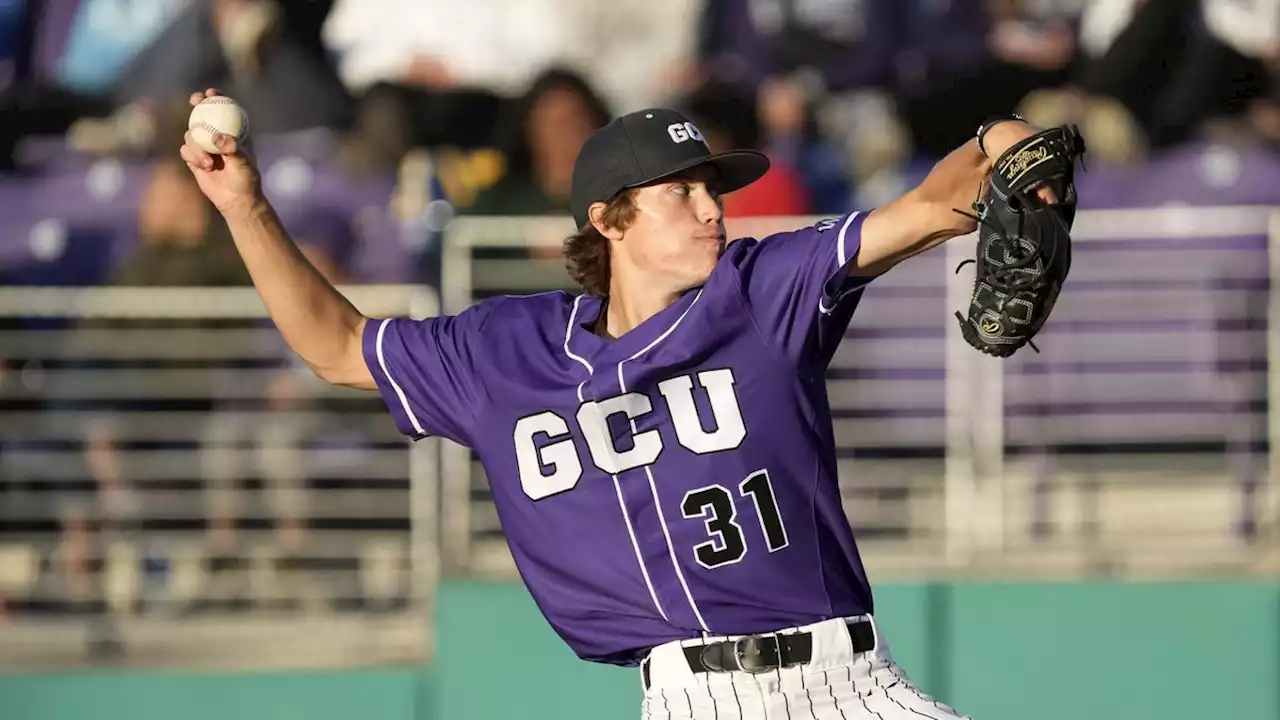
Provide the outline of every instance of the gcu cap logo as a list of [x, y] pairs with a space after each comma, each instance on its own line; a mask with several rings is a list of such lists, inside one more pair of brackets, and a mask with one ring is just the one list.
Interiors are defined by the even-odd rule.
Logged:
[[668, 132], [673, 141], [678, 144], [686, 141], [692, 139], [705, 144], [705, 140], [701, 132], [690, 122], [685, 122], [681, 123], [673, 123], [667, 127]]

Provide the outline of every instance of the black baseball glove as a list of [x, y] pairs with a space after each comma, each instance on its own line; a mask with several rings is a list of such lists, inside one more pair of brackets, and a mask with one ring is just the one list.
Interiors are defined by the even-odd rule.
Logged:
[[[988, 184], [985, 200], [974, 203], [979, 235], [976, 260], [964, 261], [977, 263], [976, 277], [968, 315], [956, 312], [965, 340], [979, 351], [998, 357], [1009, 357], [1026, 343], [1038, 352], [1032, 340], [1049, 316], [1071, 267], [1071, 232], [1077, 201], [1074, 179], [1075, 162], [1085, 154], [1084, 141], [1074, 126], [1065, 126], [1044, 131], [1015, 144], [995, 160]], [[1038, 195], [1039, 189], [1051, 187], [1057, 200], [1050, 204]]]

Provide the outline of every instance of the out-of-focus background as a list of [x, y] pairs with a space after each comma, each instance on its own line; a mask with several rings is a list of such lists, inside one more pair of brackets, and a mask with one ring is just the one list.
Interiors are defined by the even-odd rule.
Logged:
[[1250, 0], [0, 0], [0, 670], [0, 719], [17, 720], [598, 718], [635, 716], [640, 689], [635, 671], [579, 664], [539, 618], [513, 570], [480, 469], [465, 448], [399, 438], [378, 397], [323, 388], [293, 357], [265, 318], [225, 232], [177, 159], [190, 91], [217, 86], [248, 109], [270, 196], [306, 253], [370, 315], [455, 313], [485, 295], [568, 286], [560, 256], [572, 163], [585, 137], [610, 116], [660, 103], [684, 108], [715, 147], [753, 146], [773, 157], [773, 172], [726, 202], [733, 235], [763, 235], [890, 199], [971, 134], [988, 112], [1019, 109], [1039, 125], [1078, 122], [1090, 143], [1072, 276], [1035, 352], [995, 363], [961, 344], [951, 312], [964, 306], [971, 274], [951, 272], [973, 249], [969, 237], [905, 264], [872, 286], [830, 371], [844, 489], [897, 657], [926, 689], [981, 719], [1280, 717], [1280, 416], [1269, 407], [1277, 392], [1280, 237], [1280, 1]]

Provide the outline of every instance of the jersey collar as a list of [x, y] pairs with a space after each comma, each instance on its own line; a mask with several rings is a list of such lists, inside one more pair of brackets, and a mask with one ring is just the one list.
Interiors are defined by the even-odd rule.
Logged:
[[675, 303], [651, 317], [623, 336], [612, 340], [601, 337], [592, 331], [605, 306], [603, 298], [584, 294], [574, 298], [566, 331], [565, 349], [568, 355], [594, 373], [603, 368], [597, 366], [636, 359], [645, 353], [669, 341], [677, 325], [684, 322], [703, 292], [702, 287], [685, 292]]

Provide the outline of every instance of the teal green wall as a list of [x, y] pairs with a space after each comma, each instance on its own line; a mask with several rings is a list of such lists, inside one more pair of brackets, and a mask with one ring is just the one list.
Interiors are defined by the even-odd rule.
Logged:
[[949, 693], [958, 707], [980, 719], [1079, 720], [1083, 718], [1157, 718], [1165, 720], [1216, 718], [1280, 719], [1280, 585], [1234, 584], [1106, 584], [968, 585], [951, 589]]
[[[1259, 583], [1083, 584], [988, 584], [883, 585], [877, 592], [878, 615], [899, 661], [922, 687], [980, 720], [1078, 720], [1095, 717], [1143, 717], [1164, 720], [1201, 720], [1206, 716], [1280, 720], [1280, 585]], [[0, 677], [0, 720], [221, 720], [250, 717], [259, 720], [475, 720], [516, 718], [570, 720], [637, 716], [640, 693], [635, 671], [579, 663], [547, 626], [520, 585], [453, 582], [442, 589], [439, 611], [439, 651], [433, 668], [330, 673], [214, 675], [104, 673]]]
[[413, 720], [434, 716], [417, 714], [420, 708], [429, 708], [430, 675], [413, 669], [386, 671], [198, 675], [188, 674], [82, 673], [59, 675], [0, 677], [0, 719], [9, 720]]

